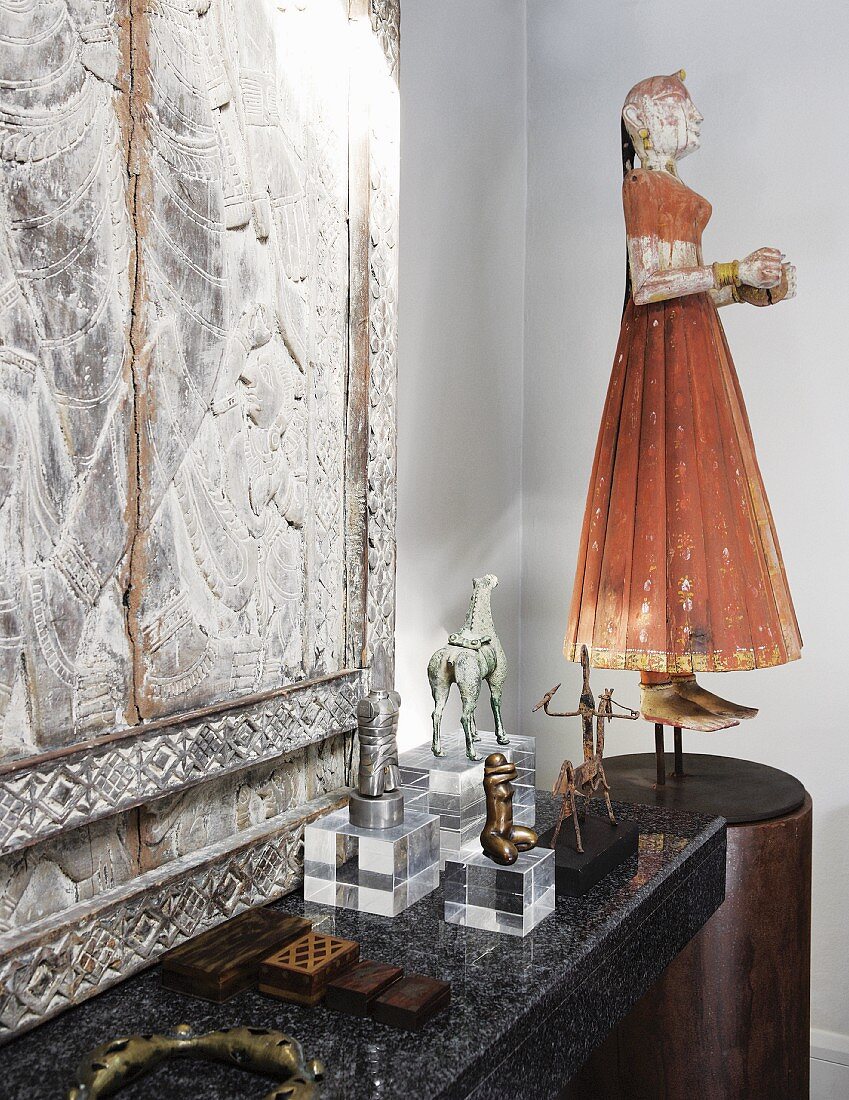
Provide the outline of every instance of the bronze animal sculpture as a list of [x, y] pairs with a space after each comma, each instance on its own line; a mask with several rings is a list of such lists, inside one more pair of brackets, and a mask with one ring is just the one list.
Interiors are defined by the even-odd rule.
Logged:
[[434, 701], [432, 753], [436, 756], [443, 756], [440, 734], [441, 721], [452, 683], [456, 683], [460, 693], [462, 705], [461, 722], [465, 737], [467, 757], [472, 760], [478, 759], [473, 743], [478, 739], [474, 716], [483, 681], [488, 682], [496, 737], [498, 744], [508, 744], [510, 739], [505, 736], [501, 714], [502, 690], [508, 671], [506, 655], [494, 629], [491, 610], [490, 592], [499, 584], [496, 576], [488, 574], [473, 581], [473, 592], [463, 628], [449, 636], [448, 645], [435, 652], [428, 665], [428, 676]]
[[[590, 685], [590, 671], [589, 654], [586, 646], [582, 646], [581, 659], [583, 682], [578, 710], [570, 712], [551, 712], [548, 707], [561, 684], [551, 689], [533, 709], [534, 713], [542, 707], [547, 715], [557, 717], [581, 717], [583, 737], [583, 761], [576, 769], [570, 760], [565, 759], [552, 792], [562, 798], [557, 824], [552, 837], [551, 848], [555, 849], [563, 821], [571, 814], [574, 823], [578, 853], [584, 851], [575, 799], [576, 792], [584, 797], [583, 817], [591, 798], [600, 791], [604, 799], [611, 825], [616, 826], [617, 822], [612, 806], [603, 764], [605, 722], [618, 718], [635, 721], [639, 716], [637, 711], [613, 702], [613, 688], [606, 689], [599, 698], [598, 707]], [[627, 713], [613, 714], [614, 704]], [[596, 720], [595, 743], [593, 739], [593, 719]]]
[[511, 865], [517, 861], [520, 852], [534, 848], [537, 843], [537, 834], [531, 828], [513, 823], [513, 782], [517, 776], [516, 766], [501, 753], [493, 753], [486, 758], [484, 766], [484, 784], [487, 814], [485, 825], [480, 838], [484, 853], [495, 862], [504, 865]]

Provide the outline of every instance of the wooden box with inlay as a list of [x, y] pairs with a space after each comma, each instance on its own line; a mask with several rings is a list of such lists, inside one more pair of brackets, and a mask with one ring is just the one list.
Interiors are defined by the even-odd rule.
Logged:
[[307, 919], [264, 908], [255, 908], [206, 932], [166, 954], [162, 959], [161, 980], [164, 988], [219, 1003], [225, 1001], [236, 994], [256, 985], [261, 961], [310, 930], [311, 922]]
[[325, 1007], [350, 1015], [368, 1017], [371, 1001], [404, 975], [403, 969], [393, 965], [367, 960], [358, 963], [349, 970], [328, 982], [325, 999]]
[[407, 1030], [417, 1030], [435, 1015], [447, 1008], [450, 1002], [450, 983], [417, 974], [411, 974], [396, 982], [371, 1002], [370, 1015], [378, 1022]]
[[259, 973], [259, 990], [277, 998], [309, 1006], [317, 1004], [323, 997], [329, 980], [354, 965], [359, 959], [359, 944], [336, 937], [310, 932], [262, 961]]

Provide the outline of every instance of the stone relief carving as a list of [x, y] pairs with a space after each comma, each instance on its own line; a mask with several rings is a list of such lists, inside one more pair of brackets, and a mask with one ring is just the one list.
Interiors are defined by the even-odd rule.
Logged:
[[[369, 685], [369, 671], [344, 672], [346, 657], [393, 670], [398, 3], [390, 1], [277, 0], [0, 0], [0, 685], [0, 1040], [149, 963], [161, 950], [244, 907], [291, 889], [299, 879], [302, 822], [350, 778], [355, 700]], [[367, 87], [392, 94], [365, 123], [349, 121], [349, 79], [357, 78], [349, 21], [364, 18], [378, 42]], [[352, 483], [348, 454], [350, 371], [363, 378], [362, 463]], [[367, 293], [368, 362], [350, 343], [349, 298], [353, 271]], [[351, 558], [366, 561], [362, 614], [348, 619]], [[363, 134], [365, 187], [348, 177], [353, 134]], [[351, 201], [369, 234], [355, 254], [348, 231]], [[365, 521], [345, 528], [352, 510]]]
[[373, 29], [381, 46], [388, 65], [389, 72], [395, 83], [399, 84], [400, 46], [400, 7], [399, 0], [370, 0], [370, 16]]
[[334, 735], [319, 745], [302, 748], [280, 760], [230, 774], [55, 837], [36, 846], [0, 858], [0, 955], [9, 936], [36, 936], [42, 924], [82, 903], [101, 902], [142, 874], [156, 872], [168, 876], [173, 861], [186, 858], [286, 814], [309, 813], [313, 801], [344, 787], [351, 757], [352, 733]]
[[95, 994], [154, 961], [163, 952], [248, 907], [279, 897], [294, 887], [302, 876], [303, 828], [309, 817], [340, 806], [341, 796], [330, 794], [312, 800], [309, 814], [294, 810], [204, 849], [201, 854], [172, 861], [162, 875], [132, 880], [104, 897], [80, 903], [24, 935], [0, 936], [0, 1042]]
[[[369, 662], [385, 663], [390, 683], [394, 677], [394, 624], [396, 486], [397, 272], [399, 165], [397, 114], [392, 109], [372, 114], [369, 145], [370, 200], [369, 205], [369, 354], [370, 368], [367, 491], [368, 522], [367, 655]], [[387, 70], [381, 75], [385, 85], [398, 80], [399, 4], [391, 0], [372, 0], [371, 20], [387, 61]], [[397, 109], [397, 101], [387, 91], [386, 102]]]
[[344, 657], [344, 456], [348, 270], [348, 9], [336, 0], [280, 4], [267, 0], [165, 0], [153, 6], [130, 0], [18, 0], [4, 3], [0, 43], [0, 432], [6, 457], [0, 481], [0, 532], [5, 561], [0, 591], [0, 748], [7, 755], [67, 744], [147, 718], [173, 714], [340, 668]]
[[307, 674], [339, 668], [344, 600], [340, 519], [343, 503], [344, 318], [347, 305], [347, 76], [313, 40], [318, 26], [336, 35], [345, 24], [344, 10], [329, 0], [311, 5], [318, 23], [309, 24], [297, 9], [283, 14], [266, 0], [216, 0], [191, 7], [160, 5], [146, 16], [150, 94], [143, 102], [136, 138], [141, 166], [135, 209], [152, 210], [141, 255], [145, 372], [164, 390], [150, 406], [139, 444], [151, 448], [153, 474], [142, 488], [133, 575], [139, 578], [139, 707], [143, 716], [168, 714], [203, 701], [264, 690]]
[[128, 478], [130, 269], [133, 247], [125, 190], [127, 172], [121, 132], [117, 25], [109, 2], [3, 3], [0, 36], [0, 280], [0, 417], [8, 455], [0, 506], [5, 567], [0, 672], [0, 713], [4, 741], [16, 746], [60, 741], [121, 722], [129, 669], [117, 570], [127, 545]]
[[0, 854], [8, 853], [61, 832], [115, 814], [159, 795], [175, 793], [218, 776], [235, 772], [325, 740], [355, 725], [355, 704], [367, 687], [367, 673], [353, 672], [295, 688], [268, 698], [186, 722], [149, 725], [133, 738], [120, 738], [21, 767], [0, 769]]
[[138, 821], [134, 812], [121, 818], [98, 822], [76, 831], [69, 836], [48, 841], [37, 851], [25, 851], [0, 859], [0, 940], [16, 930], [33, 926], [72, 906], [109, 892], [133, 879], [140, 871], [140, 851]]

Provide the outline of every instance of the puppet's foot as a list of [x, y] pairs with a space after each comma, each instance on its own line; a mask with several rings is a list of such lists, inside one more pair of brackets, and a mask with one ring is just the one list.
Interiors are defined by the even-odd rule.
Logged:
[[645, 720], [655, 723], [686, 728], [704, 732], [712, 732], [737, 725], [737, 719], [725, 717], [714, 713], [678, 693], [676, 686], [671, 680], [663, 684], [640, 684], [641, 699], [640, 712]]
[[740, 720], [746, 720], [754, 718], [758, 713], [758, 709], [743, 706], [722, 698], [700, 686], [693, 676], [672, 679], [675, 689], [679, 695], [719, 717]]

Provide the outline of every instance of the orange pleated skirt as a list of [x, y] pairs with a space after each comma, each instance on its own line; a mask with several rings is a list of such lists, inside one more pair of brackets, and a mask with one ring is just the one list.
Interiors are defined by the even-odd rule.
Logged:
[[716, 308], [708, 295], [700, 294], [643, 306], [627, 302], [600, 429], [585, 514], [565, 648], [567, 658], [579, 661], [581, 645], [587, 644], [595, 667], [670, 672], [748, 670], [798, 659], [802, 643], [737, 375]]

